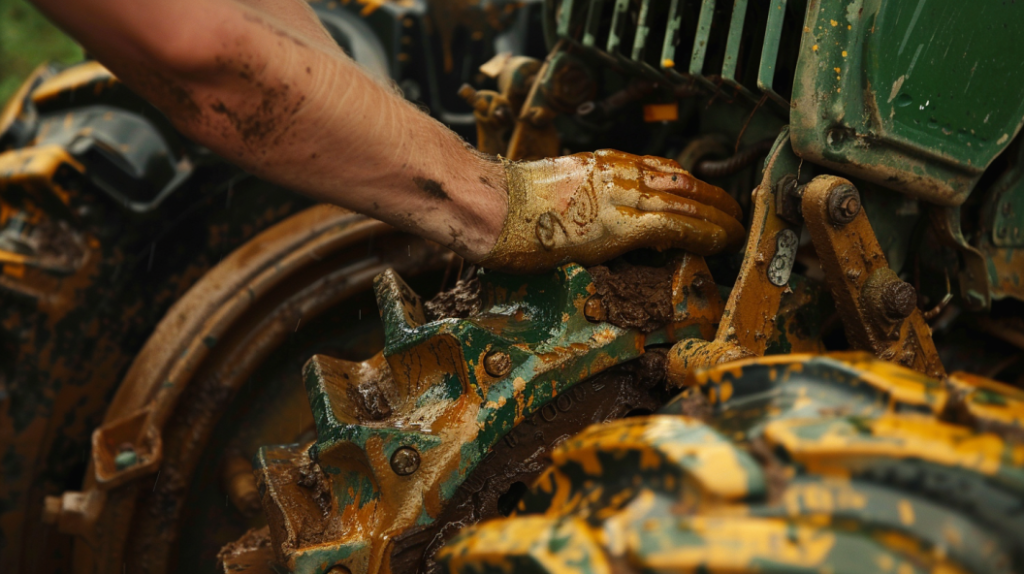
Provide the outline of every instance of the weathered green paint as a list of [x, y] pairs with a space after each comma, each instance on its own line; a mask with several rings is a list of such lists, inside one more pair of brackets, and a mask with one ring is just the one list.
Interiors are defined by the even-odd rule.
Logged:
[[999, 2], [974, 5], [952, 0], [885, 2], [878, 0], [852, 0], [848, 2], [813, 2], [808, 6], [793, 92], [791, 119], [794, 149], [801, 157], [940, 205], [955, 206], [964, 202], [985, 169], [1018, 133], [1024, 114], [1024, 61], [1015, 23], [1024, 21], [1024, 4]]
[[[585, 302], [597, 291], [590, 273], [573, 263], [543, 275], [527, 277], [480, 271], [482, 311], [464, 319], [426, 320], [421, 299], [391, 270], [376, 277], [374, 288], [384, 328], [385, 343], [382, 357], [371, 359], [362, 366], [388, 375], [378, 383], [406, 392], [400, 405], [382, 419], [366, 421], [351, 404], [355, 387], [353, 363], [315, 357], [306, 366], [304, 377], [318, 438], [307, 453], [330, 477], [334, 513], [348, 517], [370, 502], [386, 506], [395, 495], [388, 485], [394, 482], [394, 470], [386, 464], [399, 447], [414, 447], [428, 469], [422, 482], [403, 483], [402, 489], [419, 489], [417, 496], [448, 503], [498, 442], [519, 424], [547, 408], [563, 409], [560, 401], [573, 400], [572, 387], [608, 368], [640, 357], [648, 345], [661, 345], [686, 337], [700, 337], [702, 332], [713, 333], [714, 309], [698, 288], [687, 287], [702, 267], [689, 256], [678, 259], [675, 321], [649, 334], [589, 320], [584, 315]], [[339, 540], [326, 540], [315, 547], [289, 549], [289, 563], [295, 572], [320, 572], [322, 568], [306, 558], [309, 551], [323, 557], [330, 546], [348, 547], [357, 539], [369, 544], [373, 528], [388, 526], [374, 524], [362, 529], [348, 528]], [[270, 456], [275, 452], [285, 453], [295, 461], [305, 460], [302, 445], [262, 447], [254, 463], [256, 474], [269, 484], [290, 472], [283, 456]], [[512, 362], [505, 375], [490, 375], [482, 362], [488, 353], [505, 352]], [[288, 514], [287, 489], [271, 495], [274, 513]], [[437, 512], [424, 509], [410, 526], [427, 527], [438, 519]], [[433, 428], [441, 413], [460, 413], [444, 429]], [[463, 426], [464, 412], [475, 414], [475, 422]], [[714, 438], [704, 429], [696, 429], [700, 441]], [[763, 490], [763, 480], [755, 480], [748, 489]], [[675, 462], [683, 468], [694, 463], [688, 459]], [[703, 312], [691, 322], [689, 312]], [[704, 269], [701, 281], [709, 280]]]

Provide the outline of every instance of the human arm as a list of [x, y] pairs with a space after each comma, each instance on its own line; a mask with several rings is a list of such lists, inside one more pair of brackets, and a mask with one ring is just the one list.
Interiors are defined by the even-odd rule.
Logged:
[[[613, 152], [504, 165], [469, 148], [458, 136], [361, 71], [330, 38], [309, 6], [300, 0], [34, 0], [40, 7], [128, 85], [163, 111], [185, 135], [253, 173], [301, 193], [369, 215], [447, 246], [471, 261], [507, 271], [535, 272], [570, 260], [591, 265], [638, 247], [681, 247], [707, 254], [735, 244], [739, 207], [721, 190], [697, 181], [671, 161]], [[695, 205], [713, 196], [719, 204], [710, 211]], [[593, 209], [580, 211], [585, 202]]]
[[360, 212], [439, 242], [474, 260], [486, 253], [500, 231], [505, 213], [504, 170], [500, 164], [472, 150], [455, 134], [396, 94], [392, 88], [364, 74], [327, 34], [308, 5], [296, 0], [47, 0], [36, 0], [37, 5], [129, 86], [164, 112], [184, 134], [252, 173], [306, 195]]

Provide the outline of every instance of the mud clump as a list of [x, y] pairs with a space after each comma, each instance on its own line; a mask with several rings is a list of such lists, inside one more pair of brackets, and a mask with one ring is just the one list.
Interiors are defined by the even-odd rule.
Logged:
[[429, 321], [433, 321], [450, 318], [456, 318], [463, 319], [479, 313], [482, 307], [481, 295], [482, 287], [477, 277], [466, 280], [459, 280], [453, 288], [439, 294], [424, 304], [425, 313]]
[[299, 467], [296, 483], [301, 487], [311, 491], [312, 497], [324, 518], [329, 517], [331, 510], [331, 490], [329, 482], [318, 464], [314, 461], [307, 459], [303, 465]]
[[393, 399], [384, 389], [394, 389], [395, 383], [388, 363], [383, 361], [378, 372], [371, 379], [362, 381], [355, 385], [348, 388], [348, 394], [352, 404], [357, 405], [366, 419], [373, 421], [382, 421], [391, 415]]
[[674, 312], [672, 302], [672, 283], [673, 271], [670, 266], [660, 267], [651, 267], [635, 265], [624, 262], [619, 262], [612, 267], [602, 265], [587, 269], [593, 278], [596, 289], [596, 295], [600, 297], [608, 323], [625, 328], [634, 328], [646, 333], [657, 330], [672, 320]]

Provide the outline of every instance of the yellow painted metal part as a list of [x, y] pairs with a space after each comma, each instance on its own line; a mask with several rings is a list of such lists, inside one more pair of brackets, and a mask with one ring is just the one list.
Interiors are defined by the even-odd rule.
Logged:
[[[1017, 534], [1021, 519], [1013, 512], [1024, 500], [1023, 392], [974, 375], [957, 373], [939, 380], [858, 351], [825, 355], [781, 355], [740, 360], [691, 375], [688, 391], [659, 414], [594, 426], [565, 442], [552, 455], [552, 467], [535, 482], [512, 517], [490, 521], [464, 531], [441, 552], [441, 563], [452, 572], [511, 571], [552, 572], [556, 569], [520, 567], [521, 548], [535, 548], [550, 541], [550, 530], [573, 527], [573, 535], [599, 541], [605, 561], [621, 572], [790, 572], [911, 573], [1012, 572], [1024, 558], [1024, 543]], [[711, 412], [699, 419], [689, 415], [698, 399], [710, 404]], [[566, 571], [559, 562], [557, 572], [587, 572], [576, 565]]]

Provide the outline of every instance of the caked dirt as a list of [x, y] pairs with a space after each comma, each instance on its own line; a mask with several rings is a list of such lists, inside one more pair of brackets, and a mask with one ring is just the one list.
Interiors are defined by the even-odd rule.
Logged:
[[635, 265], [623, 261], [619, 261], [607, 266], [601, 265], [587, 269], [595, 281], [596, 295], [600, 296], [606, 315], [606, 321], [614, 325], [625, 328], [635, 328], [645, 333], [654, 331], [670, 322], [673, 318], [672, 287], [673, 267], [669, 266], [652, 267]]
[[456, 318], [465, 319], [472, 315], [479, 313], [482, 307], [481, 294], [481, 285], [478, 278], [474, 277], [467, 280], [460, 279], [453, 288], [440, 293], [423, 305], [428, 320], [433, 321], [450, 318]]

